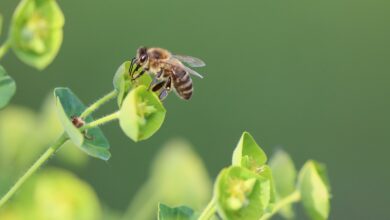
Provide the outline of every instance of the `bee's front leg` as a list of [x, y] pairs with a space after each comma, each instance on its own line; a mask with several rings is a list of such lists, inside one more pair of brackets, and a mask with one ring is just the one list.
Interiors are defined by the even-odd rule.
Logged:
[[131, 79], [135, 71], [133, 71], [133, 67], [136, 61], [136, 60], [135, 56], [131, 61], [131, 63], [128, 71], [131, 77]]

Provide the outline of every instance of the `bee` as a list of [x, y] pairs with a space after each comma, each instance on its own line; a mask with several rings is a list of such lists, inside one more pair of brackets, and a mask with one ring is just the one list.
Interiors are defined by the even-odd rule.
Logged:
[[[159, 92], [160, 101], [166, 98], [169, 92], [173, 89], [179, 97], [185, 100], [189, 100], [191, 98], [193, 91], [193, 85], [190, 75], [194, 75], [203, 79], [203, 76], [195, 71], [184, 65], [183, 62], [187, 64], [191, 67], [202, 67], [206, 64], [201, 60], [194, 57], [183, 55], [175, 55], [163, 48], [154, 48], [140, 47], [137, 51], [136, 57], [132, 61], [129, 70], [132, 81], [143, 75], [145, 71], [154, 75], [153, 80], [149, 86], [149, 88], [154, 92]], [[138, 70], [139, 74], [135, 74]], [[135, 66], [133, 71], [134, 64]]]

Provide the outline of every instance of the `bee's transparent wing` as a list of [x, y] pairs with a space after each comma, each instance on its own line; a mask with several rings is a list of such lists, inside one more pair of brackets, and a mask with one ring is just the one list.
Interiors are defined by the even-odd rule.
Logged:
[[197, 72], [185, 66], [183, 66], [186, 71], [190, 74], [194, 75], [200, 78], [203, 78], [203, 76]]
[[185, 55], [173, 55], [173, 57], [183, 62], [188, 64], [189, 66], [194, 67], [202, 67], [206, 65], [203, 61], [198, 58], [193, 57]]
[[171, 59], [169, 60], [164, 62], [165, 64], [172, 65], [174, 67], [180, 67], [178, 68], [183, 69], [190, 74], [191, 74], [200, 78], [203, 78], [203, 76], [197, 72], [184, 65], [179, 62], [179, 64], [175, 59]]

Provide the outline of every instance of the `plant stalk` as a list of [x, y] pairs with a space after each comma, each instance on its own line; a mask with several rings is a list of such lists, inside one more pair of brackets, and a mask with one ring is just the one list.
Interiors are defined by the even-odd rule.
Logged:
[[101, 98], [91, 105], [86, 109], [85, 110], [80, 116], [80, 118], [85, 118], [87, 117], [95, 111], [101, 106], [112, 99], [116, 97], [118, 93], [116, 90], [113, 90]]
[[201, 214], [198, 219], [199, 220], [207, 220], [211, 219], [214, 214], [215, 214], [216, 210], [216, 201], [214, 197], [213, 197]]
[[[54, 154], [69, 138], [64, 132], [51, 147], [49, 147], [41, 156], [26, 172], [23, 176], [18, 179], [18, 180], [4, 196], [0, 200], [0, 208], [7, 202], [24, 183], [29, 177], [33, 174]], [[94, 103], [90, 106], [82, 113], [80, 117], [84, 118], [88, 116], [96, 110], [102, 105], [107, 102], [113, 98], [117, 95], [117, 91], [113, 90]], [[119, 117], [119, 112], [115, 112], [111, 114], [96, 120], [82, 127], [80, 130], [83, 131], [89, 128], [92, 128], [103, 124], [116, 119]], [[10, 47], [10, 42], [8, 39], [0, 48], [0, 59]]]
[[22, 177], [18, 179], [18, 180], [12, 187], [0, 200], [0, 208], [8, 201], [23, 184], [29, 177], [33, 174], [51, 157], [68, 139], [67, 135], [64, 133], [59, 137], [55, 143], [44, 152], [41, 156], [27, 171]]
[[272, 211], [272, 212], [264, 214], [260, 219], [261, 220], [265, 220], [269, 219], [274, 215], [282, 208], [287, 205], [293, 203], [300, 201], [301, 197], [300, 192], [298, 191], [294, 191], [293, 193], [283, 198], [283, 199], [276, 203]]
[[99, 126], [114, 120], [118, 119], [119, 115], [119, 111], [113, 113], [98, 119], [87, 124], [80, 128], [81, 131], [85, 131], [85, 130]]

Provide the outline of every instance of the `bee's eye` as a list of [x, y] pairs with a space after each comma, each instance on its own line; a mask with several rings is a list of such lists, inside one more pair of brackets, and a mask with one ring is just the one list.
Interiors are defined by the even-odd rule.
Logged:
[[147, 57], [147, 55], [142, 55], [140, 58], [140, 62], [142, 63], [146, 61]]

